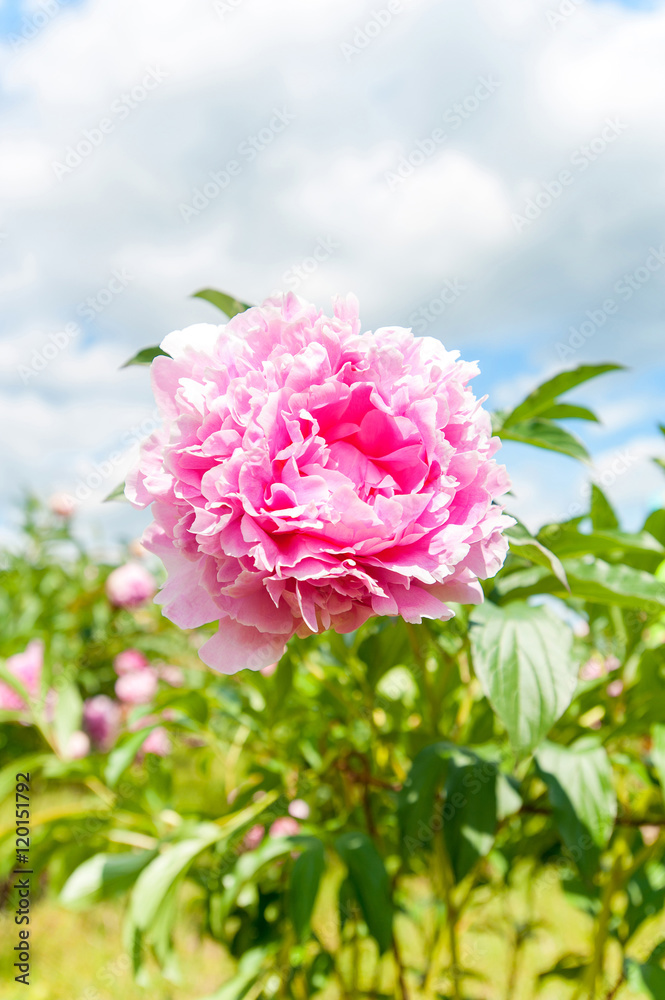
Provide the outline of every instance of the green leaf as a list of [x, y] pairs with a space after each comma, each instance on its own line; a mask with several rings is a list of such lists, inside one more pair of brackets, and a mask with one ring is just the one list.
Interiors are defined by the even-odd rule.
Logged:
[[539, 414], [542, 418], [550, 420], [557, 419], [580, 419], [593, 422], [599, 422], [598, 418], [594, 412], [585, 407], [571, 404], [561, 403], [553, 405]]
[[665, 509], [659, 509], [651, 513], [647, 518], [642, 530], [649, 532], [658, 541], [665, 546]]
[[150, 365], [154, 359], [159, 356], [171, 357], [158, 346], [141, 349], [140, 351], [122, 365], [121, 368], [137, 365]]
[[347, 867], [349, 878], [352, 884], [369, 930], [377, 942], [381, 955], [391, 948], [392, 940], [393, 907], [388, 876], [383, 861], [371, 839], [364, 832], [342, 834], [336, 841], [334, 846]]
[[665, 795], [665, 724], [654, 724], [651, 730], [652, 746], [651, 755], [652, 761], [660, 782], [663, 793]]
[[554, 423], [545, 419], [539, 418], [515, 424], [511, 424], [509, 430], [504, 426], [498, 433], [502, 439], [515, 441], [568, 455], [582, 461], [589, 461], [590, 457], [586, 448], [580, 441], [568, 432]]
[[598, 859], [598, 851], [606, 846], [612, 834], [617, 813], [617, 801], [612, 779], [612, 769], [606, 750], [588, 738], [584, 738], [569, 747], [546, 742], [536, 753], [536, 761], [539, 772], [547, 787], [556, 825], [569, 851], [581, 870], [588, 875], [594, 870]]
[[471, 620], [473, 625], [470, 633], [475, 671], [486, 695], [508, 732], [511, 742], [518, 752], [527, 753], [537, 746], [570, 704], [577, 684], [577, 666], [571, 657], [572, 633], [568, 626], [544, 607], [533, 607], [515, 602], [501, 608], [488, 602], [473, 612]]
[[137, 876], [155, 856], [155, 851], [140, 851], [109, 854], [101, 853], [93, 856], [80, 865], [69, 877], [60, 894], [60, 902], [68, 907], [86, 906], [128, 889], [134, 882]]
[[530, 534], [526, 528], [521, 522], [517, 521], [515, 525], [507, 529], [504, 533], [508, 538], [511, 551], [520, 557], [525, 558], [536, 564], [550, 569], [565, 588], [569, 589], [566, 573], [560, 560], [556, 555]]
[[597, 558], [588, 562], [582, 559], [564, 560], [564, 565], [570, 583], [573, 596], [579, 596], [592, 603], [613, 604], [625, 607], [635, 607], [648, 611], [655, 611], [665, 607], [665, 583], [658, 580], [651, 574], [625, 565], [611, 565]]
[[235, 975], [216, 992], [204, 1000], [243, 1000], [248, 995], [248, 991], [257, 981], [260, 977], [265, 960], [270, 955], [272, 948], [263, 946], [251, 949], [241, 956]]
[[204, 289], [193, 294], [193, 297], [200, 298], [210, 303], [227, 315], [231, 319], [236, 315], [252, 307], [248, 304], [243, 302], [225, 293], [212, 289]]
[[504, 427], [511, 427], [533, 417], [543, 414], [560, 395], [585, 382], [607, 372], [621, 370], [623, 366], [615, 364], [601, 364], [599, 365], [583, 365], [571, 370], [561, 372], [538, 387], [513, 410], [504, 421]]
[[141, 932], [147, 931], [157, 917], [167, 894], [172, 887], [184, 874], [195, 857], [207, 848], [223, 838], [224, 833], [220, 827], [213, 824], [202, 824], [201, 835], [170, 845], [142, 871], [134, 887], [130, 902], [130, 920], [132, 927]]
[[313, 911], [320, 883], [325, 867], [325, 858], [323, 845], [320, 841], [316, 841], [301, 854], [295, 862], [291, 876], [289, 900], [290, 904], [290, 916], [299, 941], [303, 941], [309, 933], [311, 916]]
[[155, 729], [157, 725], [152, 725], [125, 736], [111, 752], [108, 757], [105, 768], [105, 782], [110, 788], [114, 788], [125, 770], [131, 765], [149, 733]]
[[269, 837], [257, 848], [241, 855], [232, 871], [225, 878], [225, 890], [219, 905], [221, 917], [226, 917], [233, 907], [241, 890], [255, 879], [262, 868], [271, 862], [284, 857], [296, 851], [314, 847], [320, 843], [316, 838], [299, 835], [287, 837]]
[[646, 963], [642, 965], [631, 959], [627, 959], [625, 963], [626, 978], [630, 989], [653, 1000], [662, 1000], [665, 995], [665, 972], [659, 965]]
[[497, 821], [497, 768], [494, 763], [477, 759], [469, 763], [458, 763], [454, 756], [450, 763], [446, 785], [443, 832], [456, 881], [461, 881], [472, 869], [479, 859], [488, 855], [494, 843]]
[[455, 745], [447, 742], [439, 742], [423, 749], [415, 757], [406, 781], [398, 796], [398, 816], [407, 853], [413, 853], [413, 849], [431, 841], [433, 834], [434, 806], [436, 792], [447, 776], [451, 753], [456, 750]]
[[129, 502], [125, 495], [125, 482], [123, 481], [116, 487], [105, 497], [103, 502], [108, 502], [116, 500]]
[[604, 493], [596, 484], [592, 484], [591, 491], [591, 508], [590, 512], [593, 528], [598, 531], [602, 531], [606, 529], [614, 530], [619, 528], [619, 522], [615, 513], [610, 503]]
[[80, 730], [83, 710], [83, 702], [77, 685], [72, 682], [58, 686], [57, 700], [55, 708], [54, 729], [58, 748], [63, 755], [66, 753], [69, 739], [74, 732]]

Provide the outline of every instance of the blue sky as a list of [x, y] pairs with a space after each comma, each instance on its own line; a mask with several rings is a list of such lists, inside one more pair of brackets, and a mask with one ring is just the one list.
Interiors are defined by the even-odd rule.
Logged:
[[[151, 425], [153, 409], [145, 371], [117, 371], [123, 359], [177, 327], [217, 318], [211, 307], [188, 296], [208, 284], [253, 301], [297, 282], [297, 291], [325, 308], [334, 294], [351, 290], [359, 296], [365, 327], [414, 324], [414, 314], [432, 316], [424, 331], [482, 364], [477, 386], [495, 408], [512, 404], [560, 367], [615, 359], [629, 368], [577, 390], [575, 397], [596, 407], [604, 425], [576, 428], [594, 454], [597, 475], [633, 528], [663, 495], [665, 481], [648, 457], [665, 451], [656, 423], [663, 418], [662, 306], [665, 270], [652, 255], [661, 247], [664, 211], [662, 111], [664, 7], [586, 0], [555, 24], [547, 22], [556, 0], [411, 0], [384, 24], [373, 24], [379, 3], [333, 0], [219, 0], [92, 0], [44, 5], [0, 1], [0, 358], [0, 463], [0, 531], [11, 532], [21, 488], [87, 492], [78, 517], [87, 537], [119, 538], [140, 532], [142, 515], [98, 502], [124, 474], [133, 442]], [[588, 471], [567, 459], [512, 446], [504, 454], [514, 480], [513, 508], [533, 526], [551, 517], [563, 517], [580, 498]], [[192, 201], [213, 174], [226, 184], [205, 203]], [[293, 278], [321, 245], [331, 248], [312, 272]], [[229, 160], [239, 162], [239, 173], [224, 180]], [[591, 328], [609, 298], [616, 307]], [[610, 481], [621, 454], [628, 469]], [[37, 370], [45, 349], [54, 356]]]

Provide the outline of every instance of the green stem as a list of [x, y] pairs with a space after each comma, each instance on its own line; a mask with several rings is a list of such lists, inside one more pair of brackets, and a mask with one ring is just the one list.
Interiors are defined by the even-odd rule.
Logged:
[[612, 897], [623, 882], [623, 853], [620, 849], [615, 858], [603, 893], [600, 912], [594, 938], [594, 949], [586, 980], [589, 991], [589, 1000], [595, 1000], [598, 980], [603, 970], [605, 953], [611, 916], [611, 905]]

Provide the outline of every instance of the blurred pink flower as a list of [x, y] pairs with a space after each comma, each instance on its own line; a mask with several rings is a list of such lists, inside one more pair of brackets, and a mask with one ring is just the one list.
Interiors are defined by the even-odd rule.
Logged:
[[117, 702], [105, 695], [97, 695], [85, 701], [83, 713], [84, 727], [94, 747], [102, 752], [106, 752], [115, 744], [120, 730], [121, 720], [121, 709]]
[[608, 684], [607, 689], [607, 695], [613, 698], [618, 697], [623, 693], [624, 688], [624, 684], [622, 680], [618, 679]]
[[310, 807], [303, 799], [295, 799], [289, 804], [288, 809], [289, 814], [296, 819], [305, 821], [309, 818], [310, 812]]
[[150, 732], [147, 737], [141, 748], [143, 753], [150, 753], [157, 756], [166, 757], [171, 753], [172, 747], [170, 736], [164, 727], [160, 726]]
[[146, 668], [150, 664], [142, 652], [134, 648], [130, 648], [123, 651], [116, 656], [113, 662], [114, 670], [119, 676]]
[[289, 816], [277, 818], [269, 828], [269, 836], [273, 838], [292, 836], [297, 835], [300, 831], [300, 825], [295, 819]]
[[48, 504], [51, 511], [57, 515], [66, 518], [71, 517], [74, 512], [76, 505], [75, 500], [68, 494], [60, 492], [52, 495], [49, 499]]
[[181, 687], [184, 683], [184, 675], [181, 669], [175, 665], [163, 664], [156, 669], [159, 677], [168, 684], [173, 687]]
[[115, 693], [120, 701], [134, 705], [143, 705], [151, 702], [158, 690], [158, 676], [152, 668], [148, 667], [125, 674], [118, 678], [115, 685]]
[[144, 567], [135, 562], [129, 562], [124, 565], [112, 571], [106, 582], [106, 593], [111, 603], [119, 607], [132, 608], [139, 606], [155, 595], [157, 588], [154, 578]]
[[252, 827], [247, 833], [242, 842], [241, 849], [243, 852], [256, 849], [262, 841], [265, 835], [265, 826], [258, 824]]
[[606, 673], [613, 672], [621, 667], [621, 662], [615, 655], [610, 655], [605, 659], [604, 664], [604, 668]]
[[587, 681], [598, 679], [604, 675], [604, 663], [595, 657], [591, 657], [581, 668], [579, 674], [580, 679]]
[[69, 738], [64, 754], [64, 757], [69, 760], [76, 760], [84, 758], [89, 754], [91, 746], [89, 737], [84, 731], [75, 731]]
[[279, 660], [275, 662], [270, 664], [266, 666], [261, 668], [260, 672], [262, 676], [266, 677], [270, 677], [276, 672], [278, 665]]
[[510, 488], [506, 470], [492, 459], [501, 443], [492, 436], [490, 417], [467, 384], [479, 371], [432, 338], [415, 338], [410, 330], [394, 327], [362, 334], [355, 297], [336, 301], [332, 319], [290, 292], [242, 313], [223, 326], [201, 324], [167, 335], [152, 366], [153, 387], [165, 424], [144, 444], [137, 468], [128, 476], [126, 494], [137, 507], [152, 506], [155, 520], [144, 536], [145, 547], [162, 558], [170, 577], [159, 598], [166, 615], [184, 629], [219, 620], [219, 631], [199, 651], [204, 662], [228, 674], [246, 667], [258, 670], [279, 660], [291, 635], [307, 636], [330, 628], [349, 633], [373, 615], [401, 615], [409, 622], [453, 617], [447, 602], [480, 603], [484, 595], [478, 579], [495, 575], [508, 551], [502, 530], [512, 523], [494, 501]]
[[[42, 640], [35, 639], [30, 641], [24, 652], [18, 653], [8, 658], [5, 663], [5, 669], [24, 685], [27, 691], [33, 698], [39, 694], [43, 662], [44, 645]], [[19, 711], [27, 707], [24, 701], [16, 691], [4, 682], [0, 682], [0, 710]]]

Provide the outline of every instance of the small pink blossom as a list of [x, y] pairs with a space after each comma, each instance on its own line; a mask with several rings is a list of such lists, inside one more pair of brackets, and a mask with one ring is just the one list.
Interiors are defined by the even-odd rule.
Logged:
[[604, 675], [604, 665], [602, 661], [595, 657], [592, 657], [581, 667], [579, 675], [582, 680], [587, 681], [599, 679]]
[[623, 692], [624, 688], [624, 684], [621, 679], [617, 679], [609, 683], [607, 687], [607, 693], [609, 697], [615, 698], [620, 696]]
[[588, 622], [582, 619], [577, 620], [573, 627], [573, 632], [575, 636], [580, 638], [584, 638], [588, 636], [590, 632], [590, 628]]
[[49, 499], [48, 505], [51, 511], [58, 516], [65, 518], [70, 518], [74, 512], [76, 505], [75, 500], [68, 494], [60, 492], [52, 495]]
[[288, 805], [288, 811], [291, 816], [298, 820], [306, 821], [309, 817], [310, 813], [310, 807], [303, 799], [295, 799]]
[[107, 752], [115, 743], [119, 734], [121, 722], [121, 709], [117, 702], [105, 695], [97, 695], [85, 701], [83, 713], [84, 727], [94, 747], [102, 752]]
[[116, 656], [113, 662], [115, 672], [120, 676], [140, 670], [144, 669], [149, 666], [149, 662], [142, 652], [134, 648], [130, 648], [123, 651]]
[[[8, 658], [5, 663], [5, 669], [19, 681], [33, 698], [39, 694], [43, 662], [44, 644], [40, 639], [30, 641], [24, 652], [18, 653]], [[0, 709], [8, 711], [21, 711], [27, 707], [23, 699], [14, 689], [4, 682], [0, 682]]]
[[170, 736], [164, 727], [159, 726], [150, 732], [147, 737], [141, 748], [143, 753], [150, 753], [157, 756], [166, 757], [171, 753], [172, 747]]
[[184, 683], [184, 675], [181, 669], [175, 665], [163, 664], [157, 668], [158, 676], [166, 683], [173, 687], [182, 687]]
[[70, 735], [64, 754], [64, 757], [69, 760], [76, 760], [84, 758], [89, 754], [91, 746], [90, 740], [87, 734], [82, 731], [76, 731]]
[[269, 830], [269, 836], [273, 838], [293, 836], [297, 835], [300, 831], [300, 826], [298, 822], [290, 816], [277, 818], [272, 824]]
[[118, 678], [115, 685], [115, 694], [121, 702], [134, 705], [143, 705], [151, 702], [158, 690], [158, 680], [157, 675], [153, 669], [148, 667], [125, 674]]
[[141, 605], [154, 596], [157, 586], [153, 577], [143, 566], [135, 562], [130, 562], [112, 571], [106, 582], [106, 592], [110, 602], [116, 606], [124, 608], [134, 608]]
[[348, 634], [372, 616], [402, 616], [407, 622], [452, 618], [451, 603], [481, 603], [484, 595], [478, 579], [494, 576], [508, 551], [503, 531], [511, 522], [496, 501], [510, 489], [506, 470], [493, 459], [501, 441], [492, 435], [490, 416], [468, 386], [479, 370], [433, 338], [415, 338], [410, 330], [391, 326], [362, 334], [355, 297], [336, 301], [332, 318], [290, 293], [239, 314], [224, 325], [201, 324], [167, 335], [150, 371], [164, 425], [143, 446], [138, 466], [128, 477], [126, 495], [138, 507], [152, 506], [155, 520], [144, 535], [144, 545], [163, 559], [169, 578], [159, 598], [166, 615], [184, 629], [219, 621], [219, 631], [199, 651], [204, 662], [224, 672], [268, 667], [280, 658], [291, 635], [306, 637], [330, 628]]
[[254, 850], [260, 845], [265, 835], [265, 826], [258, 824], [256, 824], [247, 832], [242, 842], [241, 848], [242, 852]]
[[604, 668], [606, 673], [613, 672], [621, 667], [621, 662], [615, 655], [610, 655], [605, 659], [604, 664]]

